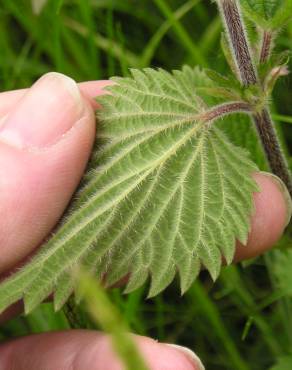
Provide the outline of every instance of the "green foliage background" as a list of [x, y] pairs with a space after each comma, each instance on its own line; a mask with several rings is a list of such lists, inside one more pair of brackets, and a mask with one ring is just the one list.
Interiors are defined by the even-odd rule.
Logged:
[[[54, 70], [67, 74], [79, 81], [106, 78], [113, 75], [127, 75], [129, 67], [159, 66], [169, 70], [179, 67], [183, 64], [211, 66], [221, 73], [227, 72], [227, 66], [219, 47], [222, 28], [215, 5], [206, 0], [73, 0], [69, 1], [49, 0], [40, 15], [33, 13], [30, 0], [0, 0], [0, 91], [26, 87], [44, 73]], [[174, 284], [158, 297], [150, 300], [145, 300], [145, 287], [129, 295], [122, 295], [120, 288], [110, 292], [111, 298], [119, 307], [125, 319], [134, 332], [144, 335], [149, 335], [161, 341], [178, 343], [194, 349], [202, 359], [208, 369], [260, 370], [264, 369], [283, 370], [285, 366], [292, 369], [292, 329], [291, 272], [292, 254], [289, 249], [292, 243], [288, 234], [279, 244], [282, 250], [275, 250], [251, 263], [225, 268], [218, 282], [214, 286], [207, 274], [203, 273], [200, 279], [181, 299], [178, 286]], [[45, 304], [31, 315], [14, 320], [0, 328], [0, 339], [31, 333], [67, 328], [68, 324], [62, 313], [55, 315], [50, 304]], [[288, 152], [292, 139], [292, 131], [288, 121], [292, 122], [292, 81], [290, 76], [279, 82], [275, 91], [274, 114], [286, 115], [278, 124]], [[255, 137], [251, 129], [246, 131], [246, 123], [239, 118], [238, 127], [225, 128], [227, 132], [238, 145], [246, 145], [252, 152], [255, 161], [264, 169], [265, 165], [260, 150], [254, 145]], [[292, 49], [292, 21], [278, 37], [278, 49]]]

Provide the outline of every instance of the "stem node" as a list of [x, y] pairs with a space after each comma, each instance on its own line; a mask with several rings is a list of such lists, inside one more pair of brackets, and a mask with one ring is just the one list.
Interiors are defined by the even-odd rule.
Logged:
[[[225, 22], [226, 31], [228, 35], [229, 43], [235, 59], [241, 81], [244, 86], [256, 85], [261, 86], [253, 61], [245, 30], [238, 0], [218, 0], [219, 8]], [[269, 164], [272, 172], [280, 178], [286, 185], [292, 197], [292, 181], [290, 172], [285, 158], [282, 151], [270, 113], [268, 105], [267, 104], [258, 112], [253, 106], [253, 119]], [[261, 54], [261, 61], [266, 62], [270, 53], [270, 48], [273, 36], [267, 33], [264, 36]]]

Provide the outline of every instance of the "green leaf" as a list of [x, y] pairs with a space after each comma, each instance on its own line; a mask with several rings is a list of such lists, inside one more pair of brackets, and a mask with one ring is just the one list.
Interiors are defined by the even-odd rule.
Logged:
[[269, 171], [268, 164], [257, 134], [253, 123], [247, 116], [240, 114], [225, 117], [222, 121], [218, 122], [218, 126], [227, 136], [235, 145], [244, 147], [250, 154], [252, 159], [262, 171]]
[[241, 81], [238, 78], [238, 72], [234, 57], [230, 48], [229, 41], [228, 43], [227, 35], [223, 32], [221, 35], [220, 42], [221, 48], [226, 61], [231, 71], [232, 71], [233, 75], [237, 80], [237, 81]]
[[205, 69], [205, 72], [208, 78], [212, 81], [215, 86], [199, 87], [198, 86], [197, 90], [202, 89], [209, 95], [223, 99], [226, 101], [231, 100], [242, 100], [244, 89], [240, 83], [235, 77], [231, 76], [226, 77], [215, 71], [209, 69]]
[[292, 0], [239, 0], [247, 17], [254, 21], [264, 29], [269, 30], [275, 30], [283, 26], [292, 16]]
[[253, 192], [259, 190], [251, 175], [257, 168], [250, 160], [246, 151], [233, 145], [214, 122], [207, 122], [205, 118], [210, 99], [196, 93], [196, 86], [206, 86], [213, 83], [199, 70], [186, 67], [181, 71], [175, 71], [171, 74], [161, 70], [132, 70], [132, 78], [114, 78], [115, 84], [108, 89], [111, 93], [98, 99], [103, 108], [98, 115], [100, 121], [97, 146], [81, 189], [58, 231], [27, 265], [0, 284], [0, 311], [20, 298], [24, 299], [26, 312], [30, 311], [54, 290], [55, 308], [60, 308], [72, 291], [72, 271], [77, 264], [82, 264], [110, 285], [130, 273], [126, 289], [127, 293], [141, 286], [150, 275], [151, 280], [149, 296], [154, 296], [168, 286], [178, 271], [180, 277], [182, 293], [187, 290], [203, 266], [209, 271], [213, 279], [218, 278], [223, 256], [229, 264], [234, 256], [236, 238], [245, 244], [249, 232], [250, 216], [253, 210]]
[[205, 72], [208, 78], [216, 83], [216, 85], [217, 85], [223, 88], [232, 89], [230, 90], [234, 89], [241, 92], [242, 88], [242, 86], [238, 80], [233, 76], [224, 76], [217, 72], [213, 70], [209, 69], [205, 69]]
[[[268, 171], [269, 167], [262, 147], [260, 142], [254, 125], [249, 116], [241, 114], [233, 114], [235, 115], [226, 116], [215, 124], [225, 133], [232, 143], [238, 146], [243, 147], [248, 150], [253, 160], [261, 170]], [[221, 86], [220, 79], [215, 79], [216, 72], [211, 74], [209, 69], [204, 70], [204, 74], [200, 73], [203, 77], [205, 73], [209, 78], [198, 78], [196, 82], [196, 92], [206, 101], [209, 106], [222, 103], [226, 97], [221, 93], [221, 99], [218, 99], [218, 95], [214, 93], [214, 89], [218, 89], [218, 85]], [[239, 89], [235, 83], [233, 88]], [[228, 81], [232, 82], [232, 77], [230, 77]], [[208, 94], [202, 94], [208, 92]]]

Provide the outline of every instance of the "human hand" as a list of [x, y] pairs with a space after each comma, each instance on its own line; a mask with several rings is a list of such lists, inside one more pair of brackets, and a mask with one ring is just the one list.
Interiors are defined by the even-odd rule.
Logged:
[[[0, 94], [0, 244], [1, 248], [0, 261], [0, 273], [5, 274], [32, 253], [42, 242], [59, 220], [81, 178], [91, 151], [95, 135], [95, 125], [94, 110], [97, 106], [92, 97], [103, 93], [101, 89], [110, 82], [105, 81], [81, 83], [77, 86], [74, 81], [60, 74], [52, 73], [42, 78], [28, 90], [22, 90]], [[94, 331], [76, 330], [72, 331], [36, 335], [11, 341], [0, 346], [0, 370], [16, 369], [37, 370], [44, 368], [51, 370], [62, 369], [83, 370], [121, 370], [122, 366], [113, 351], [108, 336]], [[254, 195], [256, 211], [252, 219], [252, 228], [247, 246], [237, 245], [236, 260], [253, 257], [270, 248], [280, 237], [291, 215], [291, 203], [287, 191], [278, 179], [268, 174], [259, 173], [254, 175], [262, 191]], [[136, 336], [135, 340], [151, 370], [197, 370], [202, 368], [196, 356], [189, 351], [182, 348], [162, 344], [148, 338]], [[6, 321], [16, 308], [11, 308], [1, 317], [2, 321]]]

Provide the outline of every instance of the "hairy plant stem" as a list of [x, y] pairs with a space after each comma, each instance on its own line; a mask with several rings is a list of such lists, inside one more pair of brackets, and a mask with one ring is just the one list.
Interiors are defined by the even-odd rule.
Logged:
[[[254, 65], [243, 22], [240, 11], [238, 0], [217, 0], [221, 13], [223, 17], [231, 49], [234, 53], [234, 57], [242, 84], [247, 87], [251, 85], [255, 85], [262, 86], [258, 78], [256, 69]], [[272, 172], [280, 178], [286, 185], [292, 197], [292, 181], [290, 172], [285, 158], [281, 149], [268, 106], [265, 106], [261, 111], [253, 114], [253, 119]], [[264, 60], [269, 57], [271, 40], [266, 34], [263, 44], [262, 56]]]
[[270, 56], [271, 49], [273, 38], [272, 32], [266, 31], [264, 31], [263, 35], [261, 51], [260, 56], [260, 63], [262, 64], [266, 62], [267, 62]]
[[[292, 195], [292, 187], [291, 176], [289, 171], [285, 160], [279, 160], [279, 152], [282, 155], [281, 149], [278, 140], [277, 136], [272, 120], [270, 113], [268, 109], [264, 109], [261, 113], [255, 113], [253, 117], [263, 146], [265, 150], [269, 164], [273, 173], [277, 174], [283, 181], [286, 185], [291, 195]], [[270, 128], [267, 131], [267, 125]], [[278, 175], [281, 174], [281, 176]]]
[[239, 74], [242, 82], [244, 86], [252, 85], [257, 83], [257, 78], [256, 71], [252, 59], [251, 54], [241, 16], [238, 5], [236, 0], [218, 0], [220, 10], [223, 15], [224, 20], [230, 45], [232, 46], [231, 49], [234, 53], [234, 57]]
[[204, 121], [205, 122], [211, 122], [216, 119], [222, 117], [226, 115], [235, 113], [246, 112], [251, 113], [251, 105], [243, 101], [239, 101], [237, 102], [233, 102], [221, 104], [213, 107], [202, 114], [200, 115], [200, 119]]

